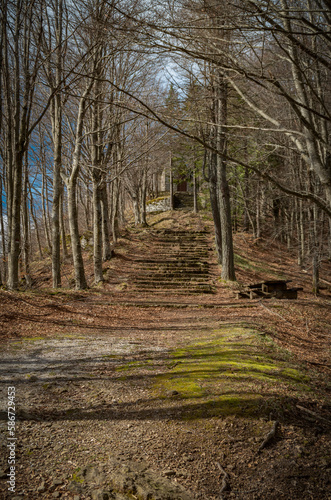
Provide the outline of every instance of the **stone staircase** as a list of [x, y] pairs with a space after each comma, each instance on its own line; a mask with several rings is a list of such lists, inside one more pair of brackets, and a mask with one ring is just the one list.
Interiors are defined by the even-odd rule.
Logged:
[[150, 230], [148, 250], [145, 257], [134, 259], [136, 271], [132, 281], [136, 289], [143, 292], [187, 294], [196, 293], [213, 293], [214, 289], [211, 278], [209, 266], [209, 252], [208, 233], [204, 231], [191, 231], [163, 229], [165, 230]]
[[184, 192], [180, 192], [178, 191], [174, 193], [174, 208], [177, 209], [193, 209], [194, 202], [193, 199], [193, 195], [192, 193]]

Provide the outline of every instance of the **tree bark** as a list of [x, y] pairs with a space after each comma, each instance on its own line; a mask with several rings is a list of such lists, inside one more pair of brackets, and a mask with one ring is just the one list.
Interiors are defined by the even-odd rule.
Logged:
[[40, 258], [43, 259], [43, 255], [41, 243], [39, 230], [37, 218], [35, 214], [31, 185], [28, 179], [28, 184], [30, 195], [30, 210], [36, 233], [38, 247]]
[[75, 282], [75, 286], [77, 290], [83, 289], [87, 289], [87, 284], [85, 276], [81, 245], [79, 232], [78, 221], [77, 206], [76, 199], [77, 181], [77, 177], [72, 175], [69, 182], [67, 186], [68, 196], [68, 209], [70, 233], [71, 239], [72, 255], [74, 268]]
[[[54, 148], [53, 179], [53, 192], [52, 215], [52, 269], [53, 287], [57, 288], [61, 286], [61, 280], [60, 227], [60, 213], [61, 193], [62, 189], [61, 182], [62, 152], [62, 105], [60, 92], [58, 90], [54, 97], [52, 109], [52, 129]], [[56, 72], [55, 83], [57, 90], [60, 86], [62, 75], [62, 30], [63, 4], [62, 0], [55, 0], [56, 46]]]
[[102, 264], [102, 219], [101, 196], [101, 191], [99, 181], [93, 179], [93, 237], [94, 245], [93, 249], [94, 269], [94, 279], [96, 284], [97, 284], [103, 281]]
[[30, 246], [29, 242], [30, 238], [29, 229], [28, 201], [28, 154], [25, 154], [24, 173], [23, 196], [22, 204], [23, 212], [22, 210], [23, 225], [23, 247], [22, 245], [23, 252], [24, 270], [24, 274], [26, 286], [30, 288], [32, 284], [30, 273]]
[[220, 206], [220, 215], [222, 231], [222, 270], [221, 277], [225, 280], [235, 281], [234, 256], [232, 232], [231, 212], [230, 201], [230, 195], [228, 183], [226, 176], [226, 166], [221, 158], [219, 158], [220, 167], [220, 177], [221, 177], [219, 198]]
[[227, 85], [222, 74], [217, 74], [216, 81], [216, 111], [217, 115], [216, 138], [216, 142], [218, 153], [216, 157], [218, 198], [220, 213], [221, 226], [222, 230], [221, 234], [222, 248], [222, 279], [226, 280], [235, 281], [234, 257], [233, 244], [231, 215], [230, 194], [227, 178], [227, 165], [226, 161], [227, 145], [227, 140], [224, 126], [227, 126], [227, 103], [228, 99], [227, 90]]
[[62, 245], [63, 258], [66, 259], [68, 256], [68, 252], [66, 240], [66, 235], [64, 217], [64, 212], [63, 208], [64, 198], [63, 193], [64, 195], [64, 186], [62, 185], [61, 193], [60, 198], [60, 229]]
[[101, 190], [101, 196], [102, 218], [102, 237], [103, 257], [103, 261], [107, 261], [111, 259], [112, 255], [112, 251], [110, 243], [109, 219], [109, 213], [108, 198], [107, 187], [104, 183]]
[[196, 215], [198, 212], [198, 193], [197, 178], [196, 167], [194, 163], [192, 172], [193, 174], [193, 211]]
[[2, 178], [0, 174], [0, 192], [1, 196], [0, 205], [0, 219], [1, 229], [2, 251], [2, 278], [4, 282], [6, 282], [7, 276], [7, 256], [6, 243], [5, 224], [4, 226], [3, 209], [2, 202], [4, 193], [3, 192], [3, 187]]
[[169, 175], [169, 180], [170, 186], [169, 191], [170, 189], [170, 209], [171, 211], [174, 210], [174, 198], [173, 181], [172, 162], [172, 154], [170, 151], [170, 156]]
[[44, 228], [44, 232], [47, 245], [50, 251], [51, 251], [52, 247], [52, 245], [49, 232], [48, 221], [47, 213], [48, 201], [45, 184], [47, 183], [46, 174], [45, 169], [46, 171], [46, 167], [45, 164], [42, 168], [42, 209]]
[[86, 114], [87, 98], [91, 90], [93, 84], [93, 80], [87, 86], [80, 99], [76, 128], [75, 141], [75, 146], [73, 154], [73, 162], [70, 177], [65, 179], [67, 184], [68, 198], [68, 211], [73, 263], [74, 264], [75, 284], [76, 289], [83, 289], [87, 288], [87, 284], [85, 274], [79, 231], [77, 205], [76, 195], [77, 191], [77, 181], [80, 168], [81, 151], [83, 139], [83, 129], [85, 114]]
[[147, 187], [147, 169], [144, 169], [142, 179], [141, 191], [140, 196], [140, 218], [142, 226], [147, 226], [146, 213], [146, 207]]
[[215, 234], [215, 242], [217, 258], [219, 264], [222, 264], [222, 226], [221, 222], [220, 211], [217, 188], [217, 168], [216, 164], [217, 160], [215, 152], [210, 154], [209, 169], [209, 190], [211, 206], [212, 213], [213, 217]]
[[8, 287], [10, 290], [14, 290], [18, 288], [19, 278], [19, 261], [21, 237], [21, 223], [20, 219], [22, 186], [23, 160], [22, 150], [15, 154], [13, 189], [11, 208], [11, 228], [9, 228], [10, 248], [8, 259]]

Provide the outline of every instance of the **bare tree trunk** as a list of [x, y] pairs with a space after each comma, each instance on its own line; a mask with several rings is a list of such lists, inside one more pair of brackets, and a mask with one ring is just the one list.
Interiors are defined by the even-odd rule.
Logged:
[[170, 157], [169, 174], [170, 192], [170, 210], [174, 210], [174, 198], [173, 181], [172, 162], [172, 154], [170, 151]]
[[[12, 163], [9, 167], [9, 176], [10, 196], [8, 200], [8, 218], [9, 226], [8, 230], [10, 243], [9, 247], [8, 264], [8, 288], [12, 290], [18, 288], [19, 276], [19, 263], [21, 236], [20, 212], [21, 208], [23, 161], [24, 153], [27, 146], [27, 142], [26, 131], [28, 123], [28, 118], [27, 114], [30, 88], [27, 66], [23, 77], [25, 85], [24, 94], [22, 104], [22, 96], [20, 66], [21, 18], [20, 6], [16, 5], [16, 12], [15, 31], [13, 36], [14, 52], [14, 82], [13, 86], [14, 96], [14, 121], [13, 125], [14, 135], [13, 142], [8, 145], [14, 153], [12, 155]], [[28, 18], [26, 21], [24, 32], [24, 36], [27, 36], [27, 31]], [[29, 55], [25, 52], [25, 64]], [[7, 75], [8, 79], [11, 77]]]
[[234, 258], [231, 217], [230, 198], [229, 188], [226, 176], [226, 166], [221, 158], [218, 161], [224, 165], [220, 165], [221, 172], [220, 170], [221, 181], [219, 197], [220, 203], [220, 209], [222, 233], [222, 271], [221, 275], [222, 279], [227, 280], [235, 281]]
[[144, 169], [143, 174], [141, 189], [140, 204], [140, 217], [142, 226], [147, 226], [146, 213], [146, 207], [147, 187], [147, 169]]
[[[243, 229], [246, 233], [247, 232], [249, 231], [249, 227], [250, 217], [248, 204], [249, 196], [249, 170], [245, 168], [244, 177], [244, 186], [243, 190], [244, 204], [244, 214]], [[247, 157], [247, 143], [245, 140], [245, 151]]]
[[70, 180], [67, 186], [68, 194], [68, 201], [69, 223], [71, 239], [72, 254], [74, 267], [75, 281], [75, 286], [77, 290], [83, 289], [87, 288], [87, 284], [85, 276], [79, 232], [78, 222], [77, 205], [76, 199], [77, 179], [75, 176], [71, 176]]
[[153, 197], [156, 198], [158, 197], [159, 190], [158, 192], [159, 186], [158, 182], [159, 176], [158, 178], [158, 173], [153, 173]]
[[118, 221], [119, 199], [119, 183], [118, 179], [115, 179], [112, 184], [112, 205], [111, 222], [111, 226], [113, 243], [115, 246], [117, 242], [118, 230]]
[[48, 205], [48, 198], [47, 200], [45, 185], [47, 182], [45, 168], [46, 170], [46, 166], [43, 166], [42, 177], [42, 209], [44, 228], [44, 232], [48, 248], [51, 250], [52, 248], [50, 237], [48, 224], [47, 209], [46, 205]]
[[94, 278], [96, 284], [103, 281], [102, 264], [102, 218], [101, 201], [101, 197], [100, 186], [99, 181], [93, 179], [93, 227], [94, 249], [93, 253], [94, 263]]
[[88, 85], [81, 97], [78, 112], [76, 129], [75, 146], [73, 154], [73, 163], [70, 177], [65, 179], [67, 184], [68, 198], [68, 206], [69, 224], [71, 240], [72, 254], [74, 267], [75, 281], [75, 286], [77, 290], [87, 288], [87, 284], [85, 276], [84, 266], [79, 231], [77, 205], [76, 195], [77, 191], [77, 182], [80, 166], [81, 151], [83, 138], [83, 131], [84, 119], [86, 112], [87, 98], [91, 90], [93, 84], [93, 80]]
[[137, 226], [141, 223], [141, 219], [140, 206], [138, 197], [137, 193], [133, 193], [131, 194], [134, 212], [135, 226]]
[[255, 232], [254, 237], [256, 238], [260, 238], [261, 236], [261, 209], [260, 190], [260, 181], [257, 182], [256, 196], [256, 200], [255, 225]]
[[92, 189], [92, 193], [90, 190], [89, 181], [87, 178], [85, 183], [84, 181], [84, 190], [83, 190], [80, 185], [79, 193], [78, 191], [80, 205], [82, 206], [84, 210], [85, 220], [85, 227], [88, 232], [92, 229], [93, 209], [93, 204], [91, 204], [91, 198], [93, 198], [93, 187]]
[[60, 229], [62, 245], [63, 258], [66, 259], [68, 256], [68, 251], [66, 241], [66, 236], [64, 218], [63, 206], [64, 200], [63, 193], [64, 195], [64, 188], [62, 184], [62, 186], [60, 198]]
[[300, 242], [300, 265], [303, 265], [303, 263], [305, 256], [305, 240], [304, 221], [304, 217], [303, 204], [302, 200], [299, 200], [299, 232], [300, 238], [299, 236]]
[[21, 232], [20, 216], [21, 206], [22, 183], [23, 163], [23, 158], [22, 151], [18, 151], [15, 155], [14, 177], [13, 188], [13, 193], [11, 207], [11, 228], [9, 228], [9, 237], [11, 242], [10, 246], [10, 250], [8, 258], [8, 288], [11, 290], [17, 289], [19, 280], [19, 258], [20, 254]]
[[39, 230], [38, 223], [35, 213], [34, 209], [32, 191], [31, 186], [28, 180], [28, 184], [30, 195], [30, 208], [31, 214], [35, 229], [36, 233], [37, 240], [39, 253], [40, 254], [40, 258], [43, 259], [43, 255], [41, 243]]
[[198, 213], [198, 195], [197, 191], [198, 189], [197, 182], [197, 178], [196, 167], [194, 163], [192, 174], [193, 172], [193, 210], [195, 214]]
[[214, 224], [216, 252], [219, 265], [222, 264], [222, 227], [221, 223], [219, 202], [218, 198], [217, 189], [217, 176], [216, 165], [217, 159], [215, 153], [210, 153], [209, 170], [209, 189], [211, 206]]
[[217, 169], [217, 177], [218, 195], [222, 233], [222, 271], [221, 275], [224, 280], [228, 280], [235, 281], [234, 257], [232, 231], [230, 199], [230, 193], [227, 178], [227, 166], [226, 161], [222, 155], [226, 155], [227, 149], [227, 141], [225, 132], [223, 126], [227, 124], [227, 86], [223, 77], [218, 74], [217, 83], [217, 115], [218, 115], [216, 131], [216, 141], [218, 153], [216, 161]]
[[[61, 286], [61, 280], [60, 227], [60, 216], [61, 192], [62, 190], [60, 173], [62, 165], [62, 107], [61, 96], [58, 91], [54, 97], [52, 109], [52, 130], [54, 146], [53, 181], [52, 225], [52, 269], [53, 287], [57, 288]], [[59, 88], [62, 77], [62, 32], [63, 4], [62, 0], [55, 0], [56, 46], [56, 73], [55, 82], [56, 88]]]
[[23, 224], [23, 246], [22, 244], [23, 252], [24, 270], [25, 282], [27, 287], [31, 287], [32, 283], [30, 272], [30, 256], [29, 233], [29, 227], [28, 204], [28, 155], [25, 153], [24, 175], [23, 194], [23, 201], [22, 205], [23, 211], [22, 210]]
[[6, 282], [7, 276], [7, 258], [6, 243], [5, 224], [4, 226], [3, 209], [2, 205], [3, 195], [3, 189], [2, 178], [0, 174], [0, 193], [1, 197], [0, 204], [0, 219], [1, 229], [2, 251], [2, 262], [3, 268], [2, 266], [3, 275], [2, 273], [3, 281]]
[[102, 218], [102, 237], [103, 257], [103, 261], [110, 260], [112, 256], [112, 252], [110, 243], [109, 220], [109, 216], [108, 197], [106, 184], [102, 185], [101, 196]]
[[318, 295], [319, 291], [319, 261], [317, 249], [315, 247], [313, 254], [312, 269], [313, 267], [312, 282], [312, 290], [315, 295]]

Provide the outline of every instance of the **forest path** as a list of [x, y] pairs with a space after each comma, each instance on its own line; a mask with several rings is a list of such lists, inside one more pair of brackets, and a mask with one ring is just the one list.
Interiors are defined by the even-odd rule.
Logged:
[[[171, 227], [131, 231], [119, 244], [114, 259], [109, 262], [105, 285], [85, 292], [63, 290], [25, 293], [1, 293], [1, 326], [10, 338], [1, 345], [1, 428], [3, 437], [0, 467], [0, 491], [4, 498], [14, 498], [6, 493], [7, 455], [7, 391], [12, 385], [16, 388], [17, 498], [95, 500], [107, 498], [122, 500], [130, 498], [128, 491], [134, 487], [141, 492], [141, 499], [150, 496], [161, 479], [163, 491], [154, 498], [215, 500], [219, 498], [223, 477], [219, 465], [226, 471], [229, 488], [223, 492], [223, 498], [267, 499], [331, 498], [331, 486], [328, 480], [331, 468], [329, 423], [330, 407], [327, 397], [328, 376], [301, 365], [286, 351], [278, 348], [266, 334], [284, 335], [294, 351], [300, 346], [300, 351], [323, 362], [326, 344], [316, 343], [302, 335], [300, 312], [309, 304], [305, 300], [290, 304], [274, 300], [263, 307], [259, 301], [236, 301], [232, 288], [218, 281], [214, 254], [208, 250], [209, 280], [216, 293], [176, 293], [176, 289], [155, 293], [146, 289], [138, 291], [137, 275], [140, 255], [150, 256], [149, 234], [156, 229], [183, 230], [184, 214], [178, 214], [178, 228], [171, 219]], [[276, 438], [266, 449], [258, 450], [276, 420], [281, 424]], [[192, 218], [187, 216], [187, 231], [206, 231], [199, 219], [192, 228]], [[326, 308], [322, 300], [311, 312], [321, 317]], [[212, 230], [203, 234], [212, 249]], [[148, 477], [148, 484], [138, 483], [143, 476]]]

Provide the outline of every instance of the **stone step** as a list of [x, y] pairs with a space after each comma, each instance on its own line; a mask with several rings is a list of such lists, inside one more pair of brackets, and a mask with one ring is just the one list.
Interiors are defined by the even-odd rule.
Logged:
[[163, 243], [161, 242], [175, 244], [180, 244], [180, 243], [189, 245], [190, 244], [199, 244], [203, 245], [204, 244], [208, 244], [207, 239], [203, 238], [181, 237], [173, 237], [169, 235], [165, 236], [153, 236], [150, 240], [151, 242], [156, 243]]
[[190, 235], [188, 236], [195, 235], [209, 235], [209, 232], [205, 230], [196, 231], [194, 230], [191, 231], [183, 229], [182, 230], [178, 229], [179, 230], [163, 228], [165, 229], [151, 229], [148, 231], [152, 234], [164, 234], [185, 235]]
[[199, 280], [196, 279], [192, 280], [156, 280], [150, 279], [152, 280], [145, 279], [147, 280], [139, 279], [133, 279], [132, 281], [134, 284], [156, 286], [168, 286], [172, 287], [181, 286], [189, 286], [194, 285], [209, 284], [208, 280], [203, 279]]
[[142, 282], [133, 282], [132, 284], [137, 287], [142, 289], [146, 289], [147, 288], [152, 290], [157, 289], [170, 289], [197, 288], [203, 288], [208, 287], [213, 288], [213, 287], [210, 283], [206, 282], [196, 283], [197, 282], [176, 283], [168, 282], [164, 283]]
[[166, 256], [162, 256], [164, 257], [163, 259], [158, 256], [160, 258], [146, 259], [134, 259], [133, 262], [138, 263], [152, 264], [161, 265], [174, 265], [174, 264], [185, 267], [192, 266], [192, 267], [203, 266], [208, 266], [208, 262], [199, 260], [200, 259], [193, 259], [173, 258], [173, 257], [166, 259]]
[[147, 276], [143, 277], [136, 277], [136, 276], [132, 278], [133, 283], [134, 282], [140, 282], [142, 283], [147, 282], [152, 283], [150, 282], [157, 283], [171, 283], [169, 284], [176, 283], [174, 284], [181, 283], [191, 283], [196, 282], [194, 283], [210, 282], [209, 280], [204, 277], [195, 277], [189, 278], [185, 277], [181, 277], [169, 279], [166, 277], [160, 277], [155, 279], [155, 278]]
[[202, 279], [209, 279], [209, 274], [204, 272], [188, 273], [185, 272], [181, 273], [176, 272], [168, 273], [164, 273], [160, 272], [156, 273], [146, 272], [140, 272], [136, 274], [136, 277], [140, 279], [141, 278], [147, 277], [150, 279], [167, 279], [169, 280], [178, 278], [183, 279], [195, 279], [193, 278]]
[[130, 262], [135, 272], [130, 278], [124, 280], [132, 283], [136, 290], [146, 293], [150, 292], [159, 294], [172, 292], [178, 294], [186, 294], [213, 293], [215, 289], [211, 282], [211, 277], [209, 273], [210, 243], [207, 238], [208, 232], [204, 231], [174, 230], [168, 229], [147, 229], [141, 236], [141, 241], [147, 241], [142, 258], [138, 255]]
[[202, 294], [206, 293], [210, 294], [215, 293], [215, 288], [210, 285], [206, 285], [202, 287], [190, 287], [184, 288], [186, 287], [160, 288], [151, 287], [145, 286], [147, 287], [141, 286], [137, 287], [137, 290], [141, 290], [141, 292], [145, 293], [162, 294], [166, 294], [168, 295], [171, 291], [177, 295], [198, 294]]
[[208, 255], [209, 251], [204, 248], [191, 249], [189, 250], [182, 247], [171, 247], [164, 245], [166, 246], [158, 247], [154, 247], [146, 249], [156, 254], [177, 255], [183, 254], [183, 257], [193, 257], [193, 258], [199, 255]]
[[[209, 254], [202, 254], [190, 255], [186, 256], [184, 253], [177, 254], [169, 252], [167, 253], [156, 253], [146, 252], [149, 256], [149, 260], [161, 262], [197, 262], [207, 262], [209, 258]], [[141, 258], [140, 261], [144, 261]]]
[[206, 248], [206, 245], [193, 245], [195, 246], [178, 243], [174, 243], [172, 242], [171, 244], [158, 242], [158, 243], [150, 247], [154, 250], [159, 250], [159, 249], [163, 250], [166, 248], [170, 250], [179, 250], [177, 249], [183, 250], [186, 252], [194, 253], [198, 251], [202, 251], [204, 252], [211, 251]]
[[[191, 289], [187, 288], [189, 289], [173, 289], [173, 293], [182, 296], [193, 295], [214, 294], [215, 292], [216, 291], [212, 288], [200, 289]], [[145, 289], [140, 291], [143, 293], [147, 293], [145, 294], [152, 293], [154, 297], [155, 296], [165, 296], [163, 295], [169, 296], [169, 294], [172, 291], [167, 289], [163, 290]]]
[[193, 195], [192, 193], [184, 192], [176, 192], [174, 195], [174, 207], [177, 208], [185, 208], [185, 207], [189, 208], [193, 208], [194, 201], [193, 199]]
[[184, 245], [188, 247], [198, 246], [204, 246], [209, 245], [207, 244], [210, 243], [203, 239], [195, 239], [189, 238], [185, 239], [181, 238], [175, 239], [177, 238], [165, 237], [161, 238], [159, 237], [155, 237], [150, 240], [153, 244], [158, 245], [158, 244], [177, 245]]

